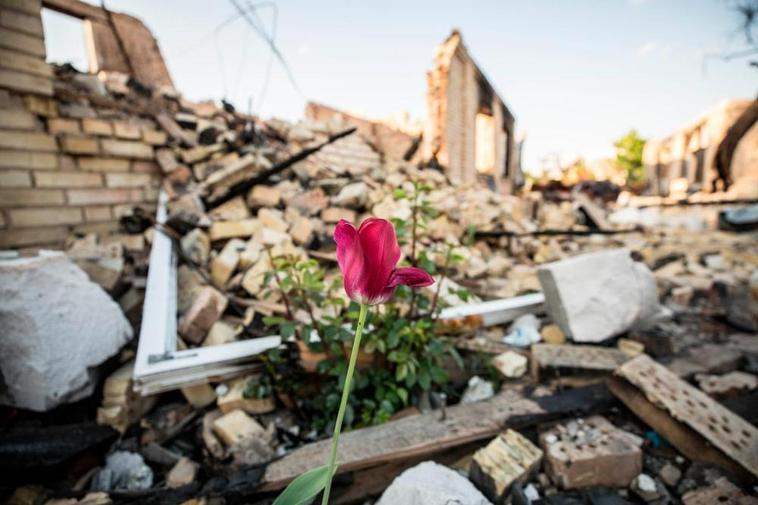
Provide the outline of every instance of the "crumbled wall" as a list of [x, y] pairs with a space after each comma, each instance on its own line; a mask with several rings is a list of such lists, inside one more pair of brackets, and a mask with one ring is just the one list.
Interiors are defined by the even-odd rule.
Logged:
[[[713, 190], [713, 182], [717, 175], [715, 160], [716, 152], [728, 129], [740, 115], [752, 102], [748, 100], [728, 100], [718, 104], [695, 120], [694, 122], [663, 139], [654, 139], [647, 142], [643, 152], [643, 161], [650, 190], [653, 194], [668, 195], [673, 181], [684, 180], [690, 188], [708, 191]], [[739, 142], [731, 164], [731, 178], [734, 185], [755, 186], [758, 182], [758, 125], [754, 125]]]
[[56, 80], [51, 67], [44, 62], [45, 54], [39, 0], [0, 0], [0, 115], [4, 118], [0, 122], [0, 248], [19, 248], [44, 245], [59, 245], [73, 232], [116, 230], [119, 217], [136, 206], [144, 206], [150, 213], [154, 209], [161, 172], [154, 160], [154, 146], [166, 144], [166, 136], [148, 116], [120, 109], [119, 101], [109, 98], [103, 87], [100, 94], [92, 91], [99, 89], [97, 77], [88, 75], [80, 82], [66, 83]]
[[320, 122], [329, 123], [337, 120], [358, 128], [358, 133], [381, 154], [390, 159], [402, 160], [416, 140], [413, 136], [399, 130], [392, 128], [384, 123], [359, 117], [319, 103], [309, 102], [306, 106], [305, 117], [310, 120]]
[[[499, 191], [509, 192], [514, 185], [519, 183], [519, 169], [514, 148], [514, 137], [515, 121], [511, 113], [489, 83], [469, 54], [459, 32], [455, 31], [436, 51], [434, 67], [427, 73], [427, 103], [428, 115], [424, 135], [423, 154], [425, 159], [435, 159], [454, 182], [470, 182], [480, 178], [488, 179]], [[487, 157], [495, 158], [494, 168], [489, 174], [477, 171], [476, 154], [477, 149], [476, 126], [478, 113], [483, 113], [493, 117], [495, 126], [492, 131], [494, 138], [487, 140], [494, 152]]]

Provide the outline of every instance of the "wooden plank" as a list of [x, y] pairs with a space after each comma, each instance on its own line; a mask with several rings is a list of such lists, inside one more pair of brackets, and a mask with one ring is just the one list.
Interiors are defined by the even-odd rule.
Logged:
[[28, 73], [39, 77], [52, 78], [53, 73], [51, 67], [41, 58], [20, 53], [16, 51], [5, 49], [0, 49], [0, 67], [5, 69]]
[[[545, 397], [525, 398], [512, 391], [507, 391], [485, 401], [456, 406], [423, 414], [410, 416], [382, 425], [355, 430], [343, 434], [341, 438], [337, 473], [343, 473], [425, 456], [495, 436], [507, 427], [518, 428], [562, 417], [570, 413], [587, 413], [601, 411], [611, 407], [606, 386], [575, 389]], [[323, 440], [301, 447], [267, 467], [262, 483], [262, 490], [273, 490], [282, 488], [295, 477], [325, 462], [330, 448], [330, 440]]]
[[[636, 413], [666, 438], [685, 455], [693, 459], [704, 458], [721, 461], [724, 466], [735, 467], [735, 462], [758, 478], [758, 429], [670, 371], [647, 356], [643, 354], [624, 364], [615, 373], [616, 377], [611, 384], [613, 392]], [[706, 442], [713, 446], [709, 448]], [[624, 380], [628, 386], [624, 387]], [[646, 405], [643, 400], [651, 404]]]
[[535, 375], [541, 368], [550, 369], [577, 369], [585, 371], [606, 372], [612, 372], [620, 365], [627, 361], [630, 357], [622, 351], [616, 348], [609, 348], [592, 345], [575, 345], [533, 344], [531, 348], [533, 372]]
[[25, 53], [40, 57], [45, 58], [46, 52], [44, 42], [42, 38], [26, 34], [5, 28], [0, 28], [0, 46]]

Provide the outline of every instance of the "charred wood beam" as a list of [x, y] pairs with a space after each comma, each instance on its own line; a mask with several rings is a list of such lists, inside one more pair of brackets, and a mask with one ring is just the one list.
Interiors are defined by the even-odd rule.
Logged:
[[296, 163], [305, 159], [330, 144], [355, 132], [357, 128], [353, 127], [329, 136], [327, 140], [316, 146], [302, 150], [289, 158], [281, 162], [251, 178], [233, 185], [227, 193], [211, 201], [205, 201], [206, 207], [209, 210], [213, 209], [239, 195], [243, 195], [254, 186], [267, 180], [274, 175], [283, 171]]

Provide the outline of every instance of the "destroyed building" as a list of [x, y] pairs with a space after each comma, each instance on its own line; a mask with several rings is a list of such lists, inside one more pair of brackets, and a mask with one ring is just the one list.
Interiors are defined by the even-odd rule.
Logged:
[[[332, 232], [341, 218], [356, 224], [370, 217], [393, 221], [403, 266], [417, 264], [432, 274], [436, 284], [417, 290], [398, 290], [391, 302], [372, 307], [371, 324], [359, 353], [351, 415], [346, 417], [331, 503], [391, 505], [458, 503], [469, 505], [529, 504], [702, 505], [714, 503], [753, 505], [758, 472], [758, 274], [750, 207], [737, 232], [714, 229], [720, 195], [700, 215], [673, 205], [654, 222], [611, 219], [625, 210], [647, 218], [653, 198], [626, 194], [627, 207], [578, 191], [552, 199], [535, 192], [521, 198], [506, 191], [518, 174], [488, 169], [518, 163], [507, 153], [505, 133], [479, 127], [492, 142], [468, 176], [433, 155], [426, 166], [418, 134], [312, 102], [303, 121], [264, 120], [209, 103], [187, 101], [164, 79], [154, 38], [123, 47], [131, 32], [143, 36], [144, 25], [132, 18], [73, 0], [46, 0], [41, 4], [85, 19], [101, 44], [97, 76], [44, 62], [38, 1], [0, 0], [0, 20], [1, 40], [0, 210], [0, 287], [0, 499], [12, 505], [105, 505], [178, 503], [184, 505], [269, 505], [289, 482], [324, 463], [330, 451], [328, 413], [334, 410], [356, 316], [342, 285]], [[456, 34], [446, 43], [450, 80], [479, 75]], [[483, 87], [477, 100], [451, 94], [446, 107], [491, 103], [473, 114], [495, 115], [502, 102]], [[478, 129], [470, 122], [464, 134], [468, 143]], [[688, 220], [675, 229], [677, 212]], [[150, 71], [140, 75], [142, 57]], [[50, 245], [64, 251], [37, 251]]]
[[456, 30], [436, 49], [433, 68], [427, 73], [427, 120], [424, 133], [423, 154], [425, 159], [434, 160], [442, 166], [453, 182], [466, 182], [478, 179], [484, 180], [491, 188], [501, 192], [509, 193], [523, 181], [515, 147], [515, 120], [512, 113], [471, 56], [463, 41], [461, 34]]
[[693, 122], [664, 138], [647, 141], [643, 153], [643, 162], [651, 194], [666, 196], [670, 194], [684, 195], [688, 192], [701, 190], [707, 192], [727, 189], [731, 187], [747, 196], [758, 184], [758, 100], [725, 100], [702, 114]]

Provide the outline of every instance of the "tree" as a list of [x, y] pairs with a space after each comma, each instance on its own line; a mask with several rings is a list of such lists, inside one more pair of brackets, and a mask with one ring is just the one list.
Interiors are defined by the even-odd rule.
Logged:
[[616, 154], [615, 162], [618, 168], [626, 172], [627, 184], [630, 185], [644, 181], [644, 172], [642, 162], [642, 153], [646, 140], [640, 137], [635, 129], [631, 129], [628, 133], [615, 142]]

